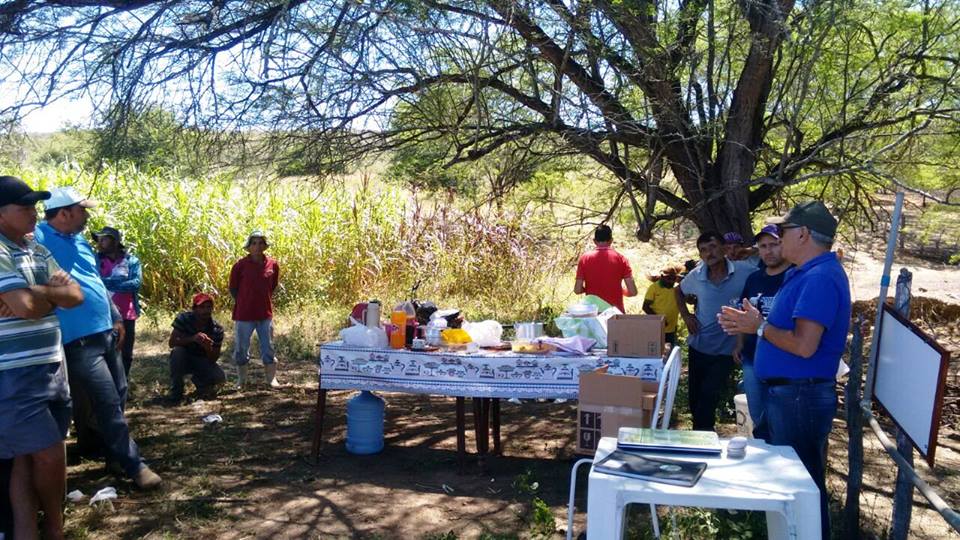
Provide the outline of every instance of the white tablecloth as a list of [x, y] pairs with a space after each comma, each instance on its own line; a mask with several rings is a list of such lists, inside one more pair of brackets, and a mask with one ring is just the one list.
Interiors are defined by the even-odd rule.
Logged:
[[321, 389], [354, 389], [471, 397], [522, 398], [555, 398], [576, 399], [578, 395], [579, 373], [608, 365], [610, 374], [637, 376], [646, 380], [659, 380], [663, 363], [661, 358], [637, 358], [594, 356], [571, 356], [518, 354], [508, 351], [485, 351], [471, 354], [463, 352], [418, 352], [399, 349], [376, 349], [345, 346], [340, 341], [322, 345], [319, 357]]

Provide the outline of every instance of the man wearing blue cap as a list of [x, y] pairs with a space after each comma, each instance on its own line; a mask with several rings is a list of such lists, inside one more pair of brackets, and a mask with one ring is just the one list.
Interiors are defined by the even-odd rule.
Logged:
[[[62, 502], [65, 496], [66, 467], [63, 441], [69, 424], [71, 400], [63, 365], [60, 343], [60, 326], [53, 307], [70, 308], [84, 300], [80, 287], [62, 270], [47, 249], [26, 237], [33, 231], [37, 221], [36, 203], [50, 197], [49, 192], [33, 190], [19, 178], [0, 175], [0, 461], [4, 462], [3, 482], [0, 486], [0, 531], [16, 538], [37, 538], [37, 510], [44, 510], [44, 538], [63, 538]], [[10, 527], [7, 508], [11, 501], [14, 525]]]
[[[748, 277], [740, 298], [748, 300], [765, 318], [769, 315], [775, 297], [783, 282], [786, 271], [791, 265], [782, 256], [778, 226], [773, 224], [764, 226], [754, 238], [763, 267], [755, 271]], [[734, 360], [742, 366], [744, 390], [747, 398], [749, 412], [754, 425], [753, 434], [755, 438], [767, 440], [769, 438], [762, 413], [763, 409], [764, 389], [754, 371], [754, 359], [757, 340], [756, 336], [739, 334], [733, 353]]]
[[[131, 437], [124, 413], [127, 385], [124, 369], [117, 355], [111, 335], [115, 326], [122, 328], [119, 315], [100, 276], [93, 250], [81, 234], [89, 218], [88, 209], [98, 205], [95, 201], [88, 200], [71, 187], [53, 189], [50, 199], [45, 203], [45, 221], [36, 226], [35, 239], [49, 249], [61, 267], [70, 268], [70, 275], [79, 283], [85, 300], [76, 308], [55, 310], [61, 326], [63, 346], [72, 390], [75, 394], [78, 443], [88, 414], [96, 418], [109, 463], [115, 463], [142, 489], [153, 489], [160, 486], [162, 479], [143, 462], [138, 447]], [[83, 412], [80, 407], [88, 403], [91, 410]]]
[[827, 444], [837, 406], [836, 375], [850, 325], [851, 303], [848, 279], [837, 257], [831, 250], [837, 228], [837, 221], [821, 201], [813, 201], [795, 206], [787, 215], [771, 221], [777, 225], [784, 259], [797, 266], [787, 271], [768, 317], [764, 318], [760, 311], [746, 300], [742, 304], [742, 310], [726, 306], [718, 318], [721, 325], [728, 334], [756, 334], [758, 338], [755, 360], [755, 372], [766, 388], [763, 413], [770, 435], [770, 442], [775, 445], [789, 445], [795, 450], [820, 491], [822, 538], [830, 539], [828, 497], [825, 482]]

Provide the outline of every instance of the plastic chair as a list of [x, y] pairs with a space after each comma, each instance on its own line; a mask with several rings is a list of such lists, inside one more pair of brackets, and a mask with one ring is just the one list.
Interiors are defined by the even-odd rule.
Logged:
[[[651, 428], [656, 429], [658, 419], [661, 419], [661, 429], [668, 429], [677, 387], [679, 382], [681, 367], [681, 349], [675, 346], [669, 355], [666, 363], [661, 373], [655, 406], [652, 416]], [[575, 488], [576, 490], [576, 472], [582, 464], [594, 462], [592, 458], [585, 458], [577, 461], [573, 466], [571, 473], [568, 503], [568, 518], [566, 540], [572, 540]], [[659, 526], [654, 505], [650, 505], [655, 537], [660, 538]], [[659, 413], [663, 404], [663, 414]]]
[[[657, 429], [658, 419], [660, 420], [660, 429], [669, 429], [670, 422], [675, 396], [679, 381], [681, 369], [681, 350], [679, 346], [674, 346], [662, 371], [651, 422], [651, 429]], [[656, 511], [656, 506], [651, 504], [650, 509], [654, 538], [660, 538], [659, 522]], [[663, 412], [661, 413], [661, 404], [663, 404]]]
[[[651, 429], [657, 429], [658, 418], [661, 429], [668, 429], [671, 417], [677, 388], [679, 383], [681, 368], [681, 348], [675, 346], [670, 353], [661, 374], [651, 424]], [[661, 404], [663, 410], [661, 414]]]

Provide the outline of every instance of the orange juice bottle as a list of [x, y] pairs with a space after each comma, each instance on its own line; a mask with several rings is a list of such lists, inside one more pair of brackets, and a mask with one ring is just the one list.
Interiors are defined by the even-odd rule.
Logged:
[[394, 329], [390, 336], [390, 347], [396, 349], [402, 349], [405, 345], [405, 334], [407, 318], [406, 312], [402, 310], [396, 310], [391, 313], [391, 322], [394, 326]]

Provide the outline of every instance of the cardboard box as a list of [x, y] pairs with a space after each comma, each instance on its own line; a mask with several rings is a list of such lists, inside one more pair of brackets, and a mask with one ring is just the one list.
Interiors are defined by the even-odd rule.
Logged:
[[576, 453], [591, 455], [595, 453], [600, 437], [610, 436], [616, 437], [620, 427], [649, 427], [651, 421], [658, 388], [658, 382], [642, 380], [636, 377], [606, 374], [604, 368], [593, 372], [581, 373], [579, 381], [579, 393], [577, 443]]
[[608, 356], [633, 357], [662, 357], [665, 343], [665, 318], [660, 315], [616, 315], [608, 320], [607, 352]]

